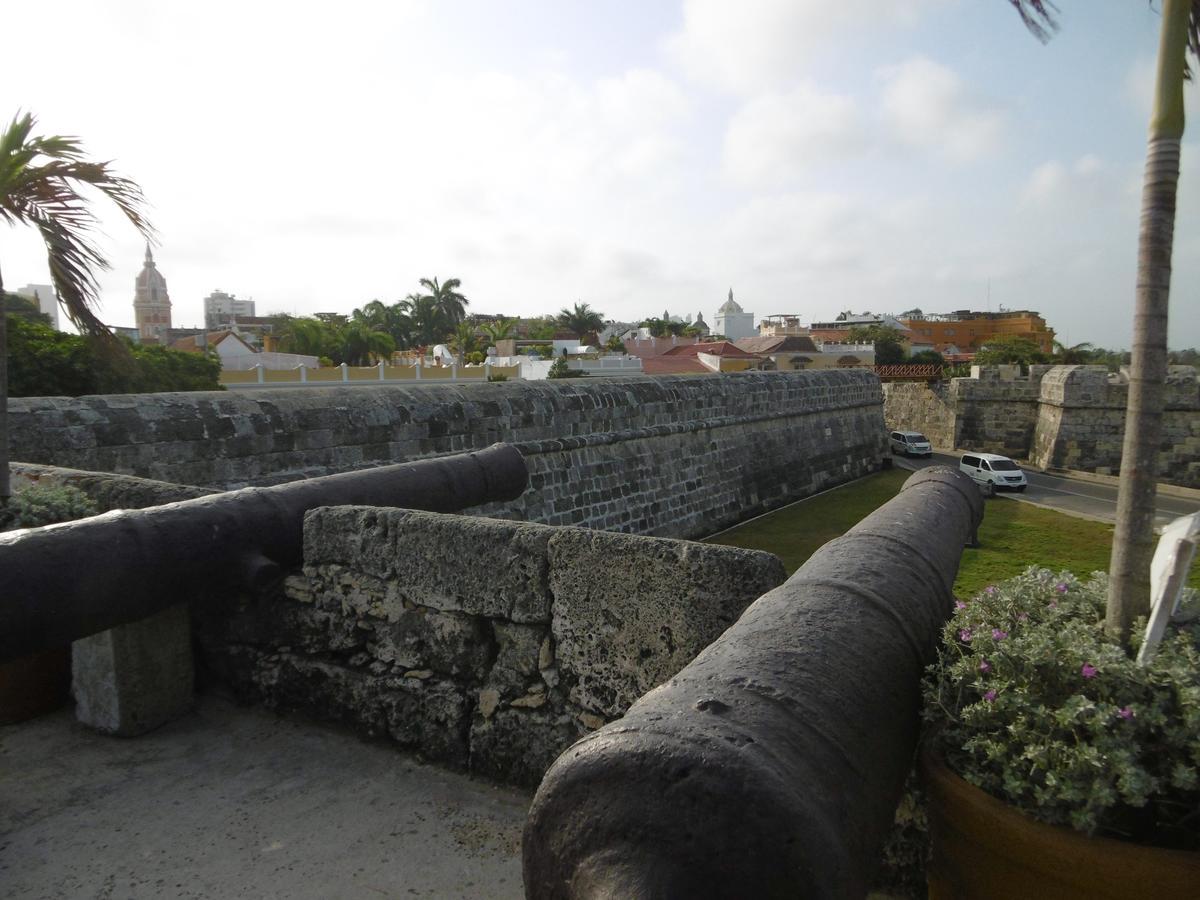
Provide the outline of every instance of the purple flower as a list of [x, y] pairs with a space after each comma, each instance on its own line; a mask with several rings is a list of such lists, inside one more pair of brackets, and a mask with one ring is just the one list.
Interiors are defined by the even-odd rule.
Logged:
[[1055, 587], [1056, 591], [1061, 594], [1065, 594], [1068, 590], [1068, 585], [1063, 582], [1059, 582]]
[[1002, 641], [1008, 637], [1008, 633], [998, 628], [994, 628], [991, 633], [992, 638], [996, 641]]
[[972, 638], [972, 632], [970, 628], [961, 628], [958, 633], [959, 639], [964, 642], [970, 642]]
[[959, 610], [966, 609], [968, 604], [960, 600], [956, 600], [955, 604], [955, 608]]
[[994, 585], [989, 585], [985, 588], [985, 592], [990, 595], [995, 594], [997, 589]]
[[997, 693], [995, 690], [990, 690], [985, 693], [984, 698], [987, 702], [992, 702], [996, 699]]
[[1117, 713], [1119, 717], [1125, 720], [1129, 720], [1134, 717], [1134, 713], [1131, 707], [1127, 705], [1127, 706], [1120, 708]]
[[982, 659], [979, 665], [979, 671], [986, 674], [991, 670], [991, 665], [986, 659]]
[[1090, 664], [1086, 663], [1081, 666], [1081, 674], [1083, 678], [1090, 679], [1095, 677], [1098, 673], [1098, 669]]

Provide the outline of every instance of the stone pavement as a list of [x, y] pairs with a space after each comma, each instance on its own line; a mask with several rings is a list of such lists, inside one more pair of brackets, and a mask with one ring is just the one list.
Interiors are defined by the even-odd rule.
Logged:
[[530, 795], [431, 767], [386, 745], [365, 743], [353, 736], [321, 726], [282, 719], [265, 710], [241, 708], [211, 695], [202, 698], [195, 712], [148, 735], [131, 740], [101, 736], [76, 723], [69, 709], [17, 726], [0, 727], [0, 894], [6, 897], [51, 898], [142, 897], [367, 898], [521, 898], [520, 837]]

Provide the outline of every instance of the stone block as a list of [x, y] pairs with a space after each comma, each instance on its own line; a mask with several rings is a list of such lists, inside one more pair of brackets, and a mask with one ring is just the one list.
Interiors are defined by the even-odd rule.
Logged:
[[491, 637], [487, 623], [480, 619], [459, 613], [445, 612], [423, 607], [415, 607], [403, 611], [396, 621], [374, 623], [374, 638], [368, 644], [368, 650], [375, 659], [409, 669], [428, 668], [439, 673], [481, 682], [486, 674], [491, 656]]
[[633, 701], [676, 673], [727, 628], [751, 602], [787, 579], [782, 562], [773, 554], [714, 545], [564, 528], [550, 540], [550, 583], [554, 598], [552, 629], [558, 671], [573, 703], [612, 718], [621, 715]]
[[553, 703], [534, 709], [516, 708], [498, 709], [489, 719], [476, 715], [470, 727], [470, 766], [472, 773], [497, 780], [531, 787], [536, 786], [552, 762], [585, 732], [576, 717]]
[[547, 577], [546, 547], [553, 530], [545, 526], [474, 517], [446, 515], [414, 511], [335, 506], [310, 512], [305, 519], [305, 559], [307, 565], [338, 563], [388, 582], [389, 590], [402, 600], [431, 608], [529, 623], [548, 622], [550, 598]]
[[75, 642], [72, 649], [73, 689], [79, 721], [102, 732], [122, 736], [134, 736], [147, 732], [190, 711], [193, 698], [194, 672], [187, 604], [179, 604], [140, 621], [120, 626]]

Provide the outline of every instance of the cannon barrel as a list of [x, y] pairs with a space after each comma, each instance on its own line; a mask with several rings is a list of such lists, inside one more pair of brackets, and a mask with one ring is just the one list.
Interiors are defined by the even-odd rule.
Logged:
[[975, 484], [955, 470], [941, 467], [923, 470], [909, 478], [900, 494], [816, 554], [784, 584], [755, 601], [734, 625], [672, 679], [639, 699], [624, 717], [574, 743], [548, 770], [531, 806], [522, 842], [525, 887], [528, 898], [587, 898], [864, 897], [910, 765], [918, 734], [919, 682], [952, 607], [952, 588], [964, 544], [982, 519], [983, 503]]
[[259, 586], [302, 562], [304, 513], [320, 506], [365, 504], [451, 512], [487, 502], [515, 499], [524, 491], [529, 477], [523, 456], [514, 447], [498, 444], [481, 451], [310, 479], [264, 488], [249, 488], [133, 511], [119, 510], [71, 523], [0, 534], [0, 662], [54, 646], [145, 617], [183, 600], [202, 598], [206, 592]]

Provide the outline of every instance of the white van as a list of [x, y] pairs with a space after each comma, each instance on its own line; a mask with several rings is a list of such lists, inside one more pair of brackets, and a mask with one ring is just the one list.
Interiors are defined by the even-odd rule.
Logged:
[[1004, 456], [986, 453], [964, 453], [960, 460], [960, 469], [978, 483], [999, 490], [1013, 490], [1024, 493], [1028, 485], [1025, 474], [1015, 462]]
[[910, 431], [892, 431], [889, 436], [890, 449], [893, 454], [928, 456], [932, 456], [932, 450], [931, 443], [922, 433]]

